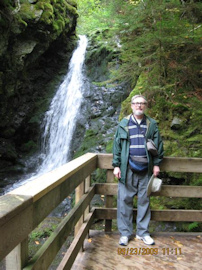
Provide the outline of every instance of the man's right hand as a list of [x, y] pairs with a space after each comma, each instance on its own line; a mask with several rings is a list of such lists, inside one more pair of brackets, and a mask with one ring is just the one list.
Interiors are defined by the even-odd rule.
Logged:
[[116, 177], [119, 179], [121, 178], [121, 171], [119, 167], [115, 167], [113, 173], [115, 176]]

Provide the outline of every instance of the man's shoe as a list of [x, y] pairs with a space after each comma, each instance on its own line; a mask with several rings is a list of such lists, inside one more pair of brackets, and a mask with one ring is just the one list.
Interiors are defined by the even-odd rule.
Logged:
[[119, 242], [119, 244], [123, 246], [127, 246], [128, 244], [129, 238], [126, 236], [121, 236]]
[[141, 237], [137, 235], [136, 234], [136, 239], [142, 240], [145, 244], [150, 245], [154, 245], [155, 243], [153, 239], [148, 235]]

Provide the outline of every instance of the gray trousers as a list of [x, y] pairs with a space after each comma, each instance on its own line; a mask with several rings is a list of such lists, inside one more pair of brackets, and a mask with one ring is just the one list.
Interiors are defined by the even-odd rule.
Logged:
[[122, 236], [132, 237], [133, 233], [133, 199], [136, 194], [138, 196], [137, 203], [137, 208], [136, 229], [136, 234], [142, 237], [142, 236], [149, 235], [149, 231], [148, 231], [150, 219], [151, 218], [150, 203], [149, 197], [147, 195], [148, 174], [147, 172], [139, 173], [134, 173], [128, 168], [127, 174], [126, 185], [119, 182], [118, 187], [117, 211], [117, 223], [119, 231]]

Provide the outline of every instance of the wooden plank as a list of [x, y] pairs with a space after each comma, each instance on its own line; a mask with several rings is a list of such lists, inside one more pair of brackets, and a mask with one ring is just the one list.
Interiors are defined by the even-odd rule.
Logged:
[[77, 204], [70, 212], [62, 221], [51, 235], [47, 240], [46, 242], [39, 250], [32, 259], [26, 266], [23, 270], [44, 269], [48, 269], [48, 267], [51, 263], [60, 249], [63, 244], [71, 231], [72, 231], [75, 225], [84, 212], [86, 208], [90, 203], [95, 193], [95, 187], [91, 187], [88, 193], [83, 195], [81, 199]]
[[[187, 172], [198, 173], [202, 173], [202, 158], [195, 158], [177, 157], [164, 157], [163, 161], [161, 165], [161, 171], [181, 172]], [[112, 162], [113, 155], [111, 154], [98, 154], [98, 168], [107, 169], [113, 169], [112, 164], [111, 166]]]
[[1, 226], [6, 223], [12, 218], [20, 213], [25, 209], [31, 205], [32, 205], [33, 201], [31, 196], [21, 195], [17, 195], [7, 194], [0, 197], [0, 226]]
[[100, 208], [96, 207], [94, 208], [95, 210], [95, 219], [117, 219], [117, 208]]
[[161, 196], [181, 198], [181, 197], [188, 198], [202, 198], [202, 186], [192, 186], [166, 185], [162, 185], [161, 191], [159, 192], [151, 193], [151, 196]]
[[[105, 204], [106, 208], [110, 208], [113, 207], [113, 196], [111, 195], [107, 195], [106, 197]], [[114, 176], [112, 170], [107, 170], [107, 183], [113, 183], [114, 179]], [[112, 220], [105, 220], [105, 230], [106, 232], [110, 232], [112, 228]]]
[[94, 211], [91, 213], [89, 213], [85, 222], [81, 227], [79, 231], [71, 245], [67, 251], [63, 259], [59, 265], [57, 269], [58, 270], [62, 270], [64, 269], [69, 270], [73, 264], [78, 253], [83, 244], [83, 242], [93, 222], [94, 218]]
[[79, 253], [71, 269], [72, 270], [104, 270], [102, 269], [111, 270], [141, 270], [145, 269], [152, 270], [194, 270], [201, 270], [202, 233], [186, 233], [164, 232], [166, 233], [158, 232], [153, 232], [152, 235], [155, 241], [155, 246], [146, 246], [143, 241], [135, 239], [131, 240], [126, 248], [118, 245], [120, 236], [119, 232], [107, 233], [99, 231], [90, 230], [91, 243], [85, 239], [85, 252]]
[[[152, 220], [161, 221], [183, 221], [192, 222], [196, 221], [198, 222], [202, 222], [202, 210], [152, 210], [151, 213], [151, 218]], [[95, 218], [100, 219], [116, 219], [117, 217], [117, 209], [115, 208], [95, 208], [96, 211]], [[135, 221], [137, 213], [137, 209], [134, 209], [133, 212], [134, 217], [134, 221]]]
[[151, 213], [151, 218], [152, 220], [161, 221], [167, 221], [172, 222], [170, 221], [190, 222], [194, 222], [194, 221], [198, 222], [202, 222], [202, 210], [152, 210]]
[[[84, 193], [85, 186], [85, 182], [84, 181], [76, 188], [75, 193], [75, 204], [77, 204], [83, 195]], [[83, 223], [84, 217], [82, 214], [81, 218], [80, 218], [75, 226], [74, 235], [76, 235], [79, 230], [79, 229]]]
[[[85, 193], [89, 192], [89, 190], [91, 183], [91, 176], [88, 176], [85, 180]], [[84, 213], [84, 220], [85, 220], [90, 211], [90, 205], [88, 205], [88, 207], [86, 209]]]
[[116, 183], [96, 183], [95, 185], [96, 191], [95, 189], [96, 194], [105, 195], [117, 195], [118, 191], [118, 184]]
[[12, 218], [10, 219], [0, 227], [0, 261], [8, 254], [20, 243], [25, 239], [32, 230], [33, 222], [33, 214], [32, 216], [33, 210], [33, 205], [30, 205], [25, 209], [21, 212], [16, 215]]
[[198, 173], [202, 173], [202, 158], [195, 158], [177, 157], [165, 157], [161, 165], [161, 171], [172, 172], [183, 172]]
[[27, 262], [28, 260], [28, 238], [26, 238], [22, 243], [18, 245], [7, 255], [6, 260], [6, 270], [13, 270], [13, 269], [17, 270], [21, 270]]
[[[159, 192], [152, 193], [151, 196], [159, 196], [174, 197], [195, 198], [202, 198], [202, 186], [189, 186], [169, 185], [162, 185], [161, 191]], [[96, 194], [105, 195], [117, 195], [118, 189], [118, 185], [115, 183], [97, 183], [95, 184], [96, 190]]]
[[14, 190], [8, 193], [11, 194], [24, 195], [33, 197], [33, 201], [36, 201], [52, 190], [56, 187], [60, 185], [69, 178], [85, 167], [90, 163], [94, 164], [94, 168], [96, 169], [97, 161], [97, 154], [89, 153], [88, 153], [84, 155], [71, 161], [56, 169], [41, 176]]
[[98, 168], [105, 169], [113, 169], [112, 162], [113, 155], [111, 154], [98, 154], [98, 159], [97, 163], [98, 162], [97, 164]]

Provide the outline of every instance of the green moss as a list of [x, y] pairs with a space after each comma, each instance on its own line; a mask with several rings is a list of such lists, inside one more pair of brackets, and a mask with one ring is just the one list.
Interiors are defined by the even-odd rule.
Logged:
[[67, 1], [71, 6], [76, 7], [77, 7], [77, 2], [74, 0], [67, 0]]
[[85, 134], [85, 135], [84, 139], [80, 148], [76, 153], [75, 157], [81, 156], [82, 155], [87, 152], [89, 152], [89, 149], [94, 146], [98, 144], [98, 142], [102, 135], [99, 135], [97, 131], [93, 130], [87, 130]]
[[54, 10], [52, 5], [48, 3], [44, 3], [43, 6], [43, 12], [40, 20], [45, 23], [47, 24], [51, 24], [53, 22], [54, 16]]
[[74, 6], [71, 5], [66, 2], [64, 2], [65, 5], [68, 11], [70, 11], [70, 13], [74, 15], [78, 15], [77, 10]]
[[62, 32], [65, 27], [65, 23], [64, 20], [55, 20], [53, 23], [53, 28], [55, 32], [56, 30], [57, 35], [58, 35]]
[[56, 3], [54, 7], [55, 11], [55, 12], [59, 18], [63, 13], [64, 15], [65, 10], [64, 6], [58, 3], [57, 4]]
[[106, 152], [108, 153], [112, 153], [113, 145], [113, 140], [109, 140], [106, 146]]
[[26, 28], [28, 26], [27, 22], [22, 19], [18, 19], [20, 20], [18, 21], [20, 26], [23, 26], [21, 27]]
[[32, 10], [29, 3], [25, 3], [21, 5], [20, 14], [19, 14], [21, 18], [21, 19], [26, 21], [31, 20], [35, 18], [35, 11], [34, 7]]
[[45, 3], [41, 1], [40, 1], [35, 4], [35, 8], [39, 10], [42, 9], [40, 10], [44, 10], [44, 5]]

